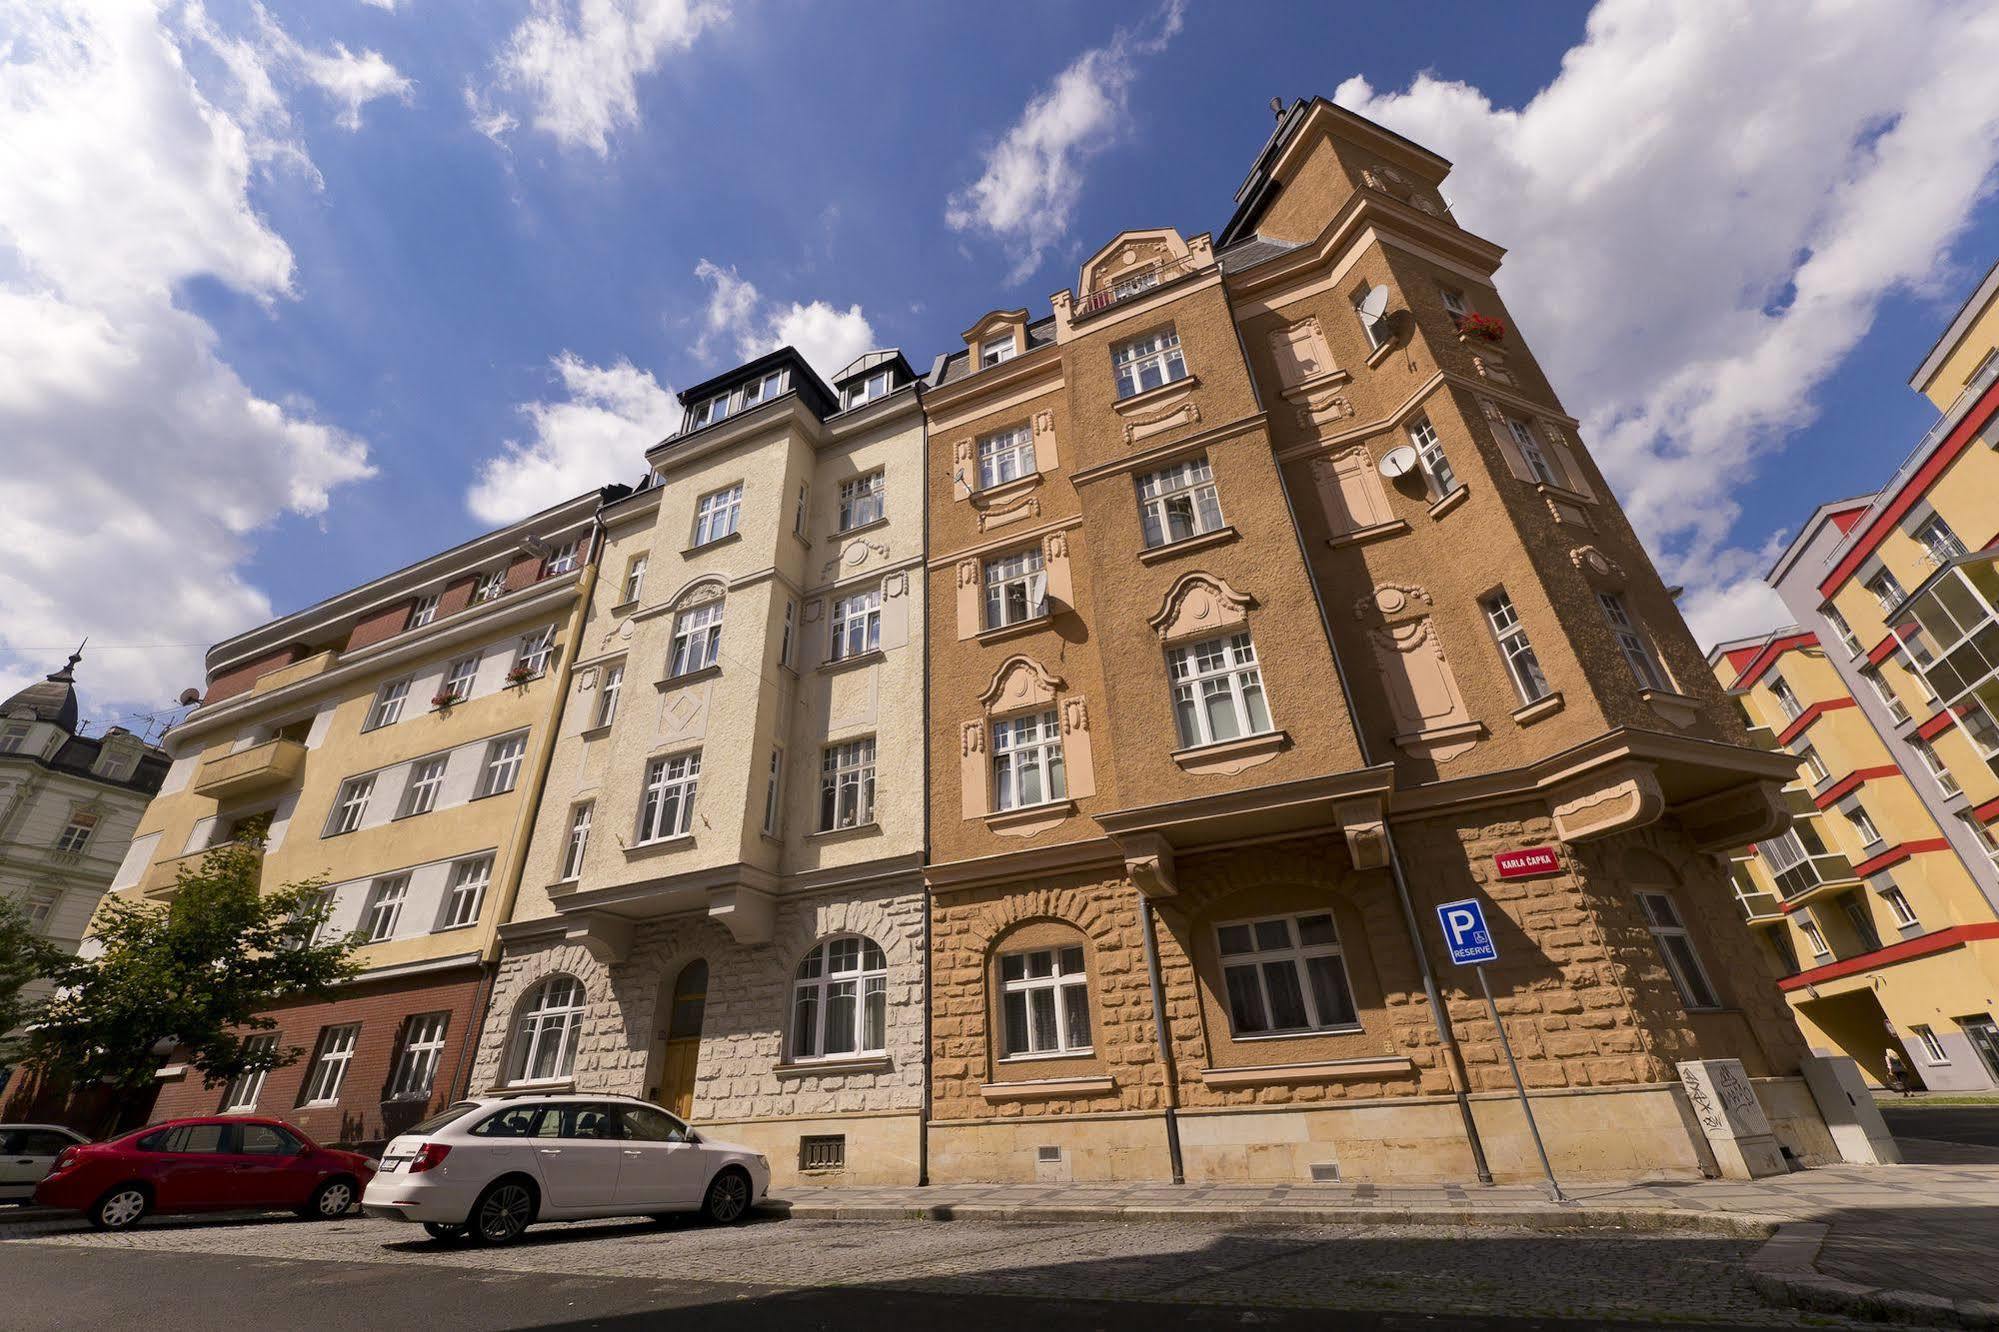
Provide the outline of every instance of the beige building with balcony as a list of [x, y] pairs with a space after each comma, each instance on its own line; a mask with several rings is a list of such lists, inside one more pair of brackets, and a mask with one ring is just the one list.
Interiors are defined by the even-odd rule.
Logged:
[[683, 392], [684, 428], [649, 451], [653, 484], [605, 507], [602, 565], [558, 731], [553, 762], [473, 1079], [474, 1089], [565, 1088], [644, 1095], [769, 1155], [776, 1177], [912, 1182], [918, 1178], [923, 1087], [923, 425], [911, 367], [893, 350], [865, 355], [828, 385], [788, 347]]

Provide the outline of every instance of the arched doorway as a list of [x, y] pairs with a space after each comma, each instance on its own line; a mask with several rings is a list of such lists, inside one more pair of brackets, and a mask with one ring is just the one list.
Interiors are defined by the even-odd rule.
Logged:
[[646, 1096], [684, 1118], [689, 1117], [697, 1071], [708, 981], [708, 964], [700, 958], [685, 965], [674, 982], [667, 1003], [661, 1006], [661, 1017], [649, 1066], [652, 1071]]

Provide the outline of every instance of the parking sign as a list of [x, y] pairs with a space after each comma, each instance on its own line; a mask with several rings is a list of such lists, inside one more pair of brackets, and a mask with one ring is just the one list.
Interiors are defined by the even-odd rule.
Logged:
[[1497, 950], [1486, 925], [1481, 904], [1476, 898], [1439, 905], [1437, 910], [1452, 961], [1457, 966], [1496, 962]]

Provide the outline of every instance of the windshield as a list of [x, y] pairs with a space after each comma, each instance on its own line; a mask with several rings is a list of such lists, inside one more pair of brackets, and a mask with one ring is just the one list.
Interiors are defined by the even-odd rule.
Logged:
[[449, 1106], [435, 1115], [417, 1123], [403, 1132], [407, 1136], [419, 1136], [429, 1134], [452, 1123], [479, 1107], [475, 1102], [461, 1102]]

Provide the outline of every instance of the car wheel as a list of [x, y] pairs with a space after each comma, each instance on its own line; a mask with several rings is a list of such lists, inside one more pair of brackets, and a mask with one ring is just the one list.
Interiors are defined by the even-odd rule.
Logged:
[[307, 1219], [332, 1219], [345, 1215], [351, 1211], [356, 1200], [355, 1182], [345, 1177], [336, 1177], [322, 1182], [313, 1192], [300, 1214]]
[[111, 1189], [94, 1204], [88, 1215], [91, 1226], [101, 1231], [122, 1231], [135, 1225], [149, 1210], [150, 1202], [145, 1190], [134, 1184], [124, 1184]]
[[465, 1237], [467, 1230], [466, 1225], [431, 1222], [426, 1222], [422, 1224], [426, 1233], [433, 1239], [443, 1243], [455, 1242]]
[[748, 1174], [739, 1168], [731, 1166], [719, 1172], [711, 1182], [705, 1195], [701, 1209], [704, 1220], [712, 1224], [728, 1225], [738, 1222], [748, 1213], [751, 1200], [751, 1184]]
[[475, 1203], [468, 1221], [468, 1233], [475, 1244], [495, 1246], [509, 1244], [518, 1238], [534, 1220], [536, 1201], [531, 1187], [521, 1179], [503, 1178], [488, 1187]]

